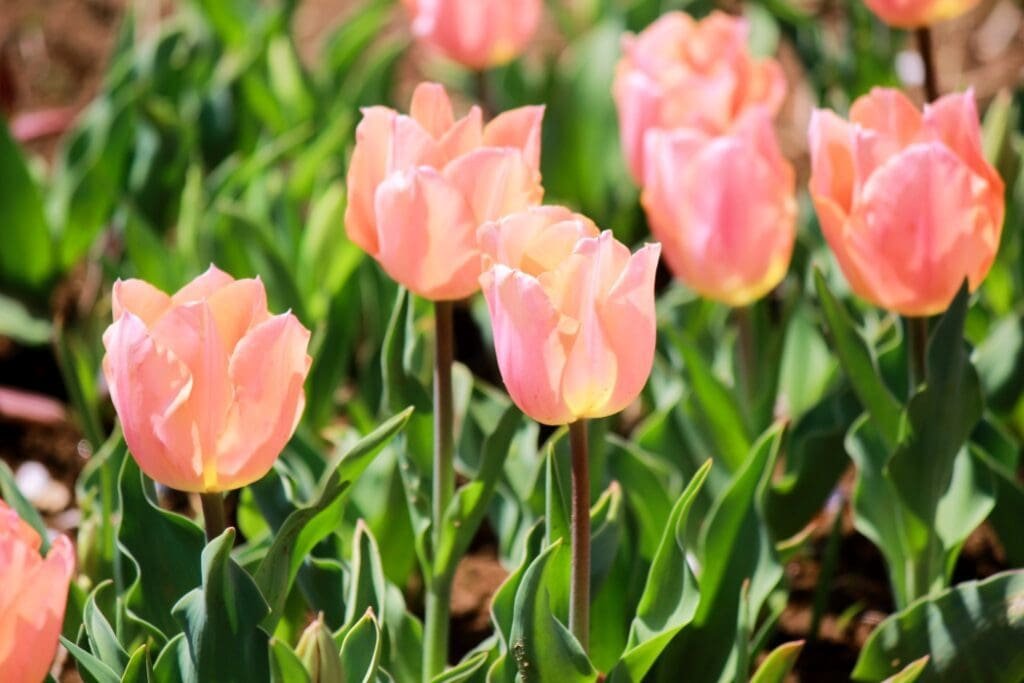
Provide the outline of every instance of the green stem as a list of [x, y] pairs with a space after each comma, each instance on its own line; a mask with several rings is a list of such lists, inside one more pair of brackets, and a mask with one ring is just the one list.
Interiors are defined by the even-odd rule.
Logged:
[[938, 83], [938, 74], [935, 62], [932, 35], [930, 27], [924, 26], [916, 30], [917, 45], [924, 65], [924, 93], [927, 102], [932, 102], [940, 97], [940, 91]]
[[752, 305], [734, 308], [738, 332], [738, 365], [739, 372], [738, 383], [752, 415], [754, 411], [754, 403], [756, 399], [756, 352], [753, 313]]
[[926, 380], [926, 363], [928, 335], [929, 331], [927, 317], [906, 317], [904, 319], [908, 358], [909, 388], [909, 394], [913, 396], [920, 384]]
[[207, 541], [211, 541], [222, 534], [226, 528], [226, 518], [223, 494], [216, 492], [210, 493], [201, 493], [200, 497], [203, 514]]
[[485, 119], [496, 115], [496, 109], [492, 90], [490, 86], [487, 70], [479, 70], [474, 72], [474, 83], [477, 99]]
[[[455, 477], [453, 458], [453, 438], [454, 424], [452, 386], [452, 367], [454, 352], [453, 303], [439, 300], [435, 305], [436, 343], [434, 381], [434, 441], [432, 519], [433, 546], [438, 548], [445, 512], [454, 494]], [[448, 654], [451, 575], [425, 576], [426, 587], [424, 649], [424, 676], [427, 681], [446, 668]]]
[[579, 420], [569, 425], [572, 463], [571, 547], [570, 629], [586, 653], [589, 646], [589, 625], [591, 549], [590, 526], [590, 486], [587, 435], [587, 424], [585, 420]]

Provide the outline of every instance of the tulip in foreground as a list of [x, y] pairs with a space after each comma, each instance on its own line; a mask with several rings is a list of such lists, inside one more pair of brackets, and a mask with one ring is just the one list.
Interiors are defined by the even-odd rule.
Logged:
[[651, 371], [655, 340], [654, 279], [660, 246], [646, 245], [633, 255], [607, 231], [599, 232], [590, 220], [561, 207], [538, 207], [487, 224], [479, 229], [485, 268], [480, 280], [490, 313], [499, 368], [512, 399], [527, 415], [544, 424], [557, 425], [610, 415], [622, 410], [639, 395]]
[[507, 63], [520, 54], [537, 31], [543, 8], [542, 0], [404, 0], [412, 22], [412, 32], [419, 39], [439, 50], [448, 57], [471, 69], [482, 70]]
[[717, 11], [699, 22], [683, 12], [668, 12], [636, 36], [628, 35], [624, 41], [624, 55], [617, 67], [613, 91], [618, 110], [623, 150], [634, 178], [643, 184], [645, 136], [651, 129], [697, 128], [711, 135], [723, 134], [752, 109], [764, 107], [774, 116], [785, 98], [786, 82], [780, 65], [774, 59], [754, 59], [747, 46], [749, 28], [746, 21]]
[[344, 219], [351, 240], [374, 257], [391, 277], [415, 293], [430, 300], [456, 300], [473, 294], [479, 288], [480, 256], [475, 233], [481, 224], [540, 203], [544, 192], [540, 180], [540, 133], [543, 107], [525, 107], [505, 112], [484, 126], [480, 109], [474, 106], [464, 118], [455, 121], [450, 100], [441, 85], [425, 83], [416, 87], [408, 117], [385, 107], [365, 108], [348, 174], [349, 201]]
[[954, 18], [968, 11], [978, 4], [978, 0], [865, 0], [866, 4], [878, 17], [891, 26], [902, 28], [910, 28], [923, 27], [941, 21]]
[[56, 652], [63, 621], [70, 581], [74, 570], [74, 549], [68, 537], [57, 536], [45, 558], [40, 555], [41, 539], [37, 532], [0, 500], [0, 680], [9, 683], [39, 683], [46, 677]]
[[797, 208], [794, 171], [779, 150], [768, 113], [762, 109], [743, 120], [731, 134], [713, 137], [693, 128], [669, 132], [657, 130], [647, 135], [647, 182], [642, 198], [652, 232], [664, 247], [666, 261], [676, 276], [701, 295], [735, 306], [743, 306], [763, 296], [780, 282], [787, 271], [795, 237]]
[[810, 190], [824, 234], [854, 292], [877, 306], [908, 316], [928, 316], [945, 310], [966, 278], [972, 292], [985, 279], [998, 249], [1004, 216], [1004, 184], [995, 169], [983, 157], [977, 111], [972, 92], [948, 95], [925, 107], [922, 113], [898, 90], [876, 88], [853, 104], [848, 123], [827, 109], [814, 112], [810, 127], [812, 171]]
[[290, 313], [273, 316], [268, 312], [265, 290], [260, 279], [235, 279], [213, 266], [171, 297], [142, 280], [117, 281], [113, 290], [113, 324], [105, 331], [103, 371], [130, 450], [144, 472], [154, 480], [181, 491], [208, 493], [243, 487], [266, 474], [294, 432], [305, 404], [303, 384], [312, 362], [306, 351], [311, 333]]

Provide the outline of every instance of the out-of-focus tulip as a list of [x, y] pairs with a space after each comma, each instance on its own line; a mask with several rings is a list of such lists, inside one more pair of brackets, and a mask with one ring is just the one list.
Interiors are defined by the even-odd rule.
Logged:
[[779, 283], [787, 271], [795, 237], [797, 212], [794, 171], [779, 150], [768, 112], [762, 109], [743, 119], [730, 134], [712, 137], [696, 129], [649, 132], [646, 141], [646, 184], [642, 197], [653, 235], [664, 245], [666, 261], [677, 277], [702, 295], [738, 307], [761, 297]]
[[765, 107], [774, 116], [785, 97], [786, 82], [780, 65], [773, 59], [753, 59], [747, 46], [748, 26], [746, 21], [717, 11], [699, 22], [682, 12], [668, 12], [638, 35], [627, 35], [624, 41], [624, 55], [617, 67], [613, 91], [618, 110], [623, 149], [634, 178], [643, 183], [645, 136], [650, 129], [696, 128], [713, 135], [725, 133], [751, 109]]
[[479, 234], [484, 264], [481, 284], [489, 309], [500, 372], [513, 401], [530, 417], [545, 424], [567, 424], [582, 418], [602, 417], [620, 411], [637, 397], [651, 372], [655, 340], [654, 280], [660, 245], [646, 245], [634, 254], [614, 239], [610, 231], [599, 232], [590, 220], [561, 207], [538, 207], [481, 226]]
[[864, 0], [868, 7], [884, 22], [895, 27], [910, 28], [926, 26], [944, 20], [951, 19], [964, 13], [976, 6], [979, 0]]
[[996, 170], [983, 158], [978, 117], [972, 92], [948, 95], [925, 107], [923, 114], [898, 90], [878, 88], [857, 100], [850, 110], [850, 123], [827, 110], [816, 110], [809, 125], [812, 166], [810, 189], [824, 234], [854, 292], [876, 305], [909, 316], [927, 316], [945, 310], [966, 277], [972, 292], [986, 276], [998, 249], [1004, 216], [1004, 185]]
[[543, 195], [540, 174], [540, 136], [543, 106], [524, 107], [503, 113], [484, 126], [480, 109], [474, 106], [464, 118], [455, 121], [450, 100], [441, 85], [426, 82], [415, 89], [409, 117], [383, 107], [366, 108], [356, 132], [357, 141], [348, 173], [349, 200], [345, 217], [347, 232], [351, 240], [373, 256], [390, 276], [416, 294], [432, 300], [454, 300], [471, 295], [479, 288], [480, 258], [475, 231], [483, 223], [540, 203]]
[[258, 278], [236, 280], [213, 266], [171, 297], [142, 280], [117, 281], [113, 290], [113, 323], [102, 336], [106, 350], [103, 371], [130, 450], [142, 470], [153, 479], [175, 489], [194, 492], [216, 492], [243, 487], [266, 474], [294, 432], [305, 404], [303, 384], [312, 361], [306, 352], [311, 333], [290, 313], [270, 316], [262, 282]]
[[44, 680], [55, 655], [62, 626], [70, 581], [74, 570], [74, 548], [66, 536], [59, 536], [54, 540], [46, 557], [40, 555], [41, 539], [37, 532], [0, 500], [0, 680], [11, 683], [38, 683]]
[[471, 69], [481, 70], [507, 63], [520, 54], [537, 30], [543, 8], [543, 0], [404, 0], [412, 22], [412, 32], [419, 39], [439, 50], [448, 57]]

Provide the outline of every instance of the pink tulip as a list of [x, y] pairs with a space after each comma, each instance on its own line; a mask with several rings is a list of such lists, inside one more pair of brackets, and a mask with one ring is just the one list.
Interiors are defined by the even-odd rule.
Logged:
[[902, 28], [912, 28], [926, 26], [944, 20], [953, 18], [966, 12], [978, 4], [979, 0], [864, 0], [868, 7], [881, 19], [889, 25]]
[[699, 22], [682, 12], [668, 12], [638, 35], [627, 35], [624, 41], [624, 55], [617, 67], [613, 91], [619, 114], [621, 139], [625, 155], [635, 180], [643, 182], [645, 144], [644, 137], [650, 129], [696, 128], [713, 135], [725, 133], [752, 108], [765, 107], [774, 116], [785, 97], [786, 82], [780, 65], [773, 59], [754, 60], [747, 47], [748, 26], [746, 21], [717, 11]]
[[117, 281], [112, 292], [114, 321], [102, 337], [107, 352], [102, 365], [111, 397], [120, 418], [127, 446], [144, 472], [154, 480], [181, 491], [210, 492], [241, 488], [266, 474], [294, 432], [305, 404], [303, 383], [312, 362], [306, 351], [311, 333], [290, 313], [269, 315], [264, 287], [259, 278], [236, 280], [213, 266], [171, 297], [142, 280]]
[[348, 173], [349, 200], [344, 221], [351, 240], [373, 256], [390, 276], [416, 294], [432, 300], [452, 300], [466, 297], [477, 291], [481, 260], [475, 234], [479, 225], [539, 203], [543, 195], [540, 176], [540, 133], [543, 107], [525, 107], [505, 112], [484, 126], [479, 107], [473, 107], [463, 119], [454, 120], [451, 103], [442, 86], [427, 82], [415, 88], [409, 117], [383, 107], [367, 108], [356, 132], [357, 141]]
[[928, 316], [945, 310], [966, 278], [973, 292], [986, 276], [998, 249], [1004, 215], [1004, 183], [982, 154], [978, 117], [972, 92], [951, 94], [924, 108], [923, 114], [898, 90], [877, 88], [854, 102], [848, 123], [829, 110], [815, 110], [810, 127], [812, 171], [810, 189], [823, 232], [854, 292], [878, 306], [909, 316]]
[[418, 38], [464, 66], [476, 70], [482, 70], [509, 62], [521, 53], [538, 28], [543, 8], [543, 0], [404, 0], [412, 22], [412, 32]]
[[791, 166], [780, 153], [768, 112], [762, 109], [747, 116], [730, 134], [712, 137], [696, 129], [681, 129], [671, 132], [652, 130], [646, 138], [646, 185], [642, 197], [653, 235], [664, 245], [666, 259], [675, 276], [702, 295], [738, 307], [762, 297], [782, 280], [788, 268], [796, 231], [795, 175]]
[[59, 536], [54, 540], [46, 557], [40, 555], [41, 539], [37, 532], [0, 500], [0, 681], [7, 683], [38, 683], [44, 680], [54, 659], [62, 627], [69, 586], [75, 564], [74, 548], [67, 537]]
[[590, 220], [561, 207], [538, 207], [481, 226], [479, 234], [485, 269], [480, 280], [489, 307], [499, 368], [512, 399], [527, 415], [544, 424], [567, 424], [582, 418], [603, 417], [620, 411], [637, 397], [651, 372], [655, 340], [654, 278], [660, 247], [655, 244], [645, 246], [633, 255], [607, 231], [600, 233]]

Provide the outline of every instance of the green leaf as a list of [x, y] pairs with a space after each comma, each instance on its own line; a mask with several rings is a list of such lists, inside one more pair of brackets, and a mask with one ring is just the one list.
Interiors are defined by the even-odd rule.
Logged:
[[1016, 570], [998, 574], [983, 581], [969, 581], [929, 598], [919, 600], [903, 611], [889, 617], [874, 630], [864, 646], [853, 674], [856, 680], [879, 681], [898, 671], [909, 663], [926, 655], [931, 655], [918, 681], [956, 681], [960, 683], [1012, 683], [1024, 679], [1024, 621], [1024, 571]]
[[888, 464], [889, 476], [901, 498], [912, 512], [926, 525], [932, 525], [941, 498], [949, 487], [953, 476], [954, 460], [982, 415], [983, 405], [979, 377], [970, 362], [963, 335], [969, 295], [965, 284], [946, 313], [939, 322], [928, 343], [926, 386], [911, 399], [907, 409], [908, 432]]
[[0, 336], [7, 337], [23, 345], [32, 346], [42, 345], [51, 341], [53, 337], [53, 326], [49, 319], [35, 316], [20, 302], [0, 293]]
[[149, 651], [150, 645], [144, 644], [138, 647], [131, 655], [121, 677], [121, 683], [149, 683], [151, 679], [150, 674]]
[[917, 680], [922, 674], [930, 658], [928, 654], [909, 664], [901, 671], [885, 679], [884, 683], [912, 683]]
[[311, 679], [302, 662], [291, 648], [286, 643], [273, 638], [270, 642], [271, 656], [271, 683], [312, 683]]
[[425, 414], [432, 413], [432, 403], [422, 385], [406, 371], [404, 360], [406, 349], [413, 341], [408, 338], [412, 323], [413, 314], [412, 295], [402, 287], [398, 293], [384, 339], [381, 355], [384, 390], [384, 405], [395, 412], [405, 406], [412, 405]]
[[195, 670], [191, 662], [188, 643], [184, 633], [179, 633], [168, 641], [158, 656], [153, 668], [153, 683], [198, 683]]
[[641, 681], [674, 636], [694, 618], [700, 598], [697, 585], [687, 561], [686, 527], [689, 511], [711, 468], [710, 459], [698, 470], [672, 508], [653, 561], [631, 626], [627, 645], [620, 661], [610, 673], [608, 680], [612, 683], [623, 681]]
[[460, 663], [435, 676], [431, 679], [431, 683], [462, 683], [469, 680], [472, 676], [478, 672], [487, 661], [489, 657], [489, 652], [482, 650], [469, 655]]
[[188, 593], [172, 608], [172, 613], [184, 629], [188, 642], [191, 664], [199, 681], [244, 682], [269, 680], [269, 636], [258, 626], [269, 610], [254, 581], [229, 555], [235, 539], [235, 529], [230, 528], [210, 542], [202, 553], [202, 586]]
[[[121, 518], [117, 533], [118, 544], [134, 571], [134, 579], [129, 579], [125, 600], [129, 612], [160, 630], [167, 638], [178, 632], [179, 626], [171, 615], [172, 608], [181, 597], [201, 583], [199, 560], [203, 551], [204, 535], [202, 529], [189, 519], [162, 509], [159, 504], [151, 481], [141, 473], [133, 458], [127, 457], [123, 462], [120, 476]], [[174, 552], [167, 552], [167, 548], [173, 548]]]
[[381, 636], [379, 626], [372, 610], [368, 610], [347, 632], [340, 650], [341, 668], [346, 683], [373, 683], [376, 679], [381, 653]]
[[95, 602], [99, 593], [113, 584], [109, 580], [99, 584], [88, 597], [83, 614], [83, 623], [91, 652], [119, 676], [124, 673], [129, 660], [129, 654], [121, 645], [112, 627]]
[[346, 605], [346, 625], [352, 625], [360, 614], [365, 615], [367, 610], [372, 610], [374, 614], [386, 614], [386, 580], [384, 576], [379, 552], [375, 539], [363, 521], [359, 520], [356, 525], [355, 536], [353, 540], [353, 553], [351, 561], [351, 574]]
[[[534, 560], [524, 574], [516, 595], [513, 622], [510, 638], [510, 650], [522, 681], [557, 681], [561, 683], [592, 682], [597, 680], [597, 675], [590, 661], [576, 639], [552, 612], [550, 602], [551, 580], [562, 582], [568, 574], [568, 549], [559, 538]], [[558, 591], [566, 590], [560, 585]]]
[[833, 345], [847, 378], [864, 407], [878, 424], [879, 432], [888, 445], [894, 446], [900, 437], [901, 406], [885, 384], [879, 372], [876, 360], [861, 334], [857, 331], [849, 315], [830, 291], [820, 271], [815, 271], [815, 283], [820, 303], [831, 333]]
[[0, 282], [28, 289], [37, 289], [51, 277], [55, 264], [52, 240], [43, 205], [39, 188], [30, 174], [21, 149], [11, 136], [5, 119], [0, 124], [0, 178], [4, 178], [0, 186], [0, 205], [4, 209], [3, 247], [0, 251]]
[[772, 651], [761, 664], [750, 680], [750, 683], [783, 683], [794, 665], [804, 645], [802, 640], [782, 644]]
[[45, 524], [35, 507], [26, 499], [17, 486], [15, 478], [7, 463], [0, 459], [0, 496], [17, 514], [20, 518], [34, 529], [41, 539], [40, 551], [44, 556], [49, 552], [50, 544]]
[[61, 636], [60, 641], [82, 669], [95, 679], [97, 683], [120, 683], [120, 675], [94, 655], [83, 649], [65, 637]]

